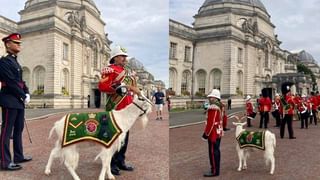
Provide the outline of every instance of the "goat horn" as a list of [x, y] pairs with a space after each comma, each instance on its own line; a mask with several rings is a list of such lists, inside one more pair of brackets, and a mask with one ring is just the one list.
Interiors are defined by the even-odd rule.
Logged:
[[146, 97], [142, 94], [141, 93], [141, 97], [145, 99], [149, 104], [154, 105], [153, 102], [152, 102]]
[[233, 115], [228, 118], [230, 119], [234, 118], [238, 121], [239, 121], [239, 117], [235, 115]]

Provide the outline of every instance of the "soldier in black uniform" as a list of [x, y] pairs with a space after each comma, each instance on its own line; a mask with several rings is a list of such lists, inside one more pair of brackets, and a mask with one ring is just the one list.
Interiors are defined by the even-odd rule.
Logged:
[[[17, 33], [13, 33], [6, 37], [1, 40], [4, 42], [6, 48], [7, 54], [0, 59], [0, 79], [1, 83], [0, 100], [0, 105], [2, 108], [2, 120], [0, 140], [0, 148], [1, 170], [18, 170], [22, 168], [18, 163], [26, 162], [32, 160], [32, 156], [24, 156], [22, 142], [22, 134], [24, 126], [24, 113], [25, 103], [29, 103], [30, 97], [28, 89], [25, 83], [22, 79], [22, 69], [17, 60], [17, 55], [20, 51], [21, 35]], [[13, 130], [13, 162], [12, 160], [10, 150], [10, 137], [12, 134]]]

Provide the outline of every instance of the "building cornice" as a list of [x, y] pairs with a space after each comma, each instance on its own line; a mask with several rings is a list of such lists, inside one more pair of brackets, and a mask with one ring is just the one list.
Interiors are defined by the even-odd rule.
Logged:
[[225, 14], [229, 15], [232, 14], [244, 16], [254, 17], [256, 16], [261, 18], [262, 19], [272, 27], [275, 28], [275, 27], [276, 26], [271, 23], [269, 18], [262, 14], [262, 13], [250, 10], [248, 10], [237, 8], [225, 7], [223, 8], [219, 8], [212, 10], [208, 10], [208, 12], [203, 12], [194, 16], [194, 18], [198, 18], [212, 16]]

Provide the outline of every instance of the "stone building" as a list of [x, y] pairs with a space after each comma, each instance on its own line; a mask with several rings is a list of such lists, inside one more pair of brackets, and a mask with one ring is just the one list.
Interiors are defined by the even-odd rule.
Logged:
[[281, 73], [296, 72], [296, 64], [287, 61], [287, 57], [291, 53], [279, 47], [281, 43], [274, 31], [275, 26], [270, 20], [270, 16], [262, 3], [258, 0], [205, 0], [194, 17], [195, 19], [191, 27], [173, 20], [169, 22], [170, 39], [169, 76], [169, 88], [173, 89], [177, 95], [190, 95], [190, 93], [201, 96], [210, 92], [212, 88], [221, 88], [222, 96], [226, 97], [240, 95], [260, 95], [262, 87], [272, 89], [272, 77], [277, 74]]
[[[103, 66], [107, 66], [110, 50], [110, 44], [112, 43], [105, 32], [105, 23], [101, 18], [101, 14], [93, 0], [28, 0], [25, 4], [25, 8], [18, 13], [21, 15], [20, 22], [15, 22], [5, 17], [0, 16], [0, 38], [4, 37], [13, 32], [18, 32], [22, 34], [22, 50], [19, 54], [19, 61], [23, 68], [23, 77], [27, 84], [30, 90], [32, 100], [29, 106], [34, 107], [75, 108], [86, 108], [89, 96], [91, 107], [99, 107], [104, 101], [105, 96], [100, 93], [97, 87], [98, 82], [100, 78], [100, 71]], [[142, 63], [133, 58], [132, 63], [139, 77], [139, 86], [144, 86], [147, 92], [152, 92], [152, 87], [154, 90], [154, 79], [153, 75], [144, 69]], [[5, 54], [5, 49], [3, 43], [0, 43], [0, 55]]]

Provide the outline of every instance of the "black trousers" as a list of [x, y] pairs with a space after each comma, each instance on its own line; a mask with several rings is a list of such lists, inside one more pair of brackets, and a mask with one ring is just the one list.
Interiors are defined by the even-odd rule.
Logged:
[[120, 150], [113, 155], [111, 162], [111, 167], [114, 167], [120, 165], [124, 165], [125, 163], [125, 154], [127, 150], [128, 143], [129, 137], [129, 131], [128, 131], [125, 138], [124, 144], [120, 149]]
[[22, 132], [23, 132], [24, 124], [24, 109], [11, 109], [2, 107], [2, 123], [1, 127], [0, 144], [0, 152], [1, 166], [2, 168], [6, 167], [12, 162], [10, 150], [10, 137], [12, 134], [12, 130], [13, 132], [13, 153], [14, 157], [13, 160], [16, 161], [20, 161], [24, 158], [23, 153]]
[[295, 137], [293, 136], [293, 132], [292, 123], [293, 115], [285, 114], [285, 115], [281, 123], [280, 132], [280, 137], [282, 138], [284, 137], [285, 125], [286, 123], [288, 126], [289, 138]]
[[313, 116], [310, 117], [310, 124], [312, 124], [312, 118], [314, 121], [315, 125], [317, 125], [317, 111], [316, 110], [312, 110]]
[[275, 113], [276, 125], [278, 127], [280, 127], [281, 123], [280, 114], [279, 110], [275, 110], [274, 115]]
[[304, 128], [304, 124], [307, 129], [308, 127], [308, 121], [309, 113], [307, 112], [303, 113], [304, 114], [300, 113], [301, 121], [301, 128]]
[[220, 171], [220, 156], [221, 158], [220, 150], [220, 146], [221, 138], [217, 138], [216, 141], [217, 142], [211, 142], [208, 138], [209, 155], [210, 164], [212, 173], [215, 175], [219, 175]]
[[263, 123], [264, 124], [264, 128], [267, 128], [267, 125], [269, 121], [269, 112], [260, 112], [261, 117], [260, 120], [260, 124], [259, 128], [262, 128]]

